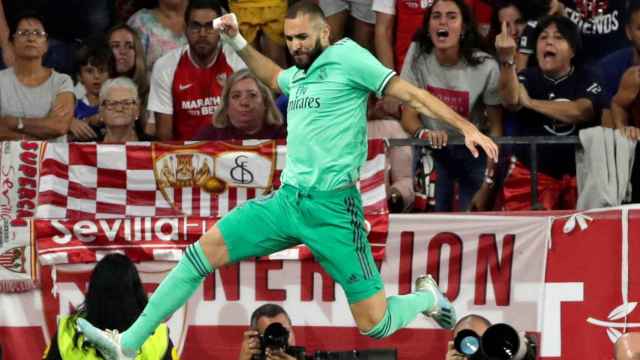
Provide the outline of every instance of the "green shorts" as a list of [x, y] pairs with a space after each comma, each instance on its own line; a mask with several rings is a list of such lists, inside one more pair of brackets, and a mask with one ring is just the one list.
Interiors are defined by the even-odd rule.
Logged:
[[222, 234], [232, 262], [236, 262], [246, 258], [264, 256], [302, 243], [308, 246], [315, 258], [332, 278], [341, 285], [350, 304], [367, 299], [383, 289], [383, 284], [378, 270], [373, 259], [364, 224], [364, 218], [360, 194], [355, 186], [339, 190], [303, 192], [292, 186], [286, 185], [267, 198], [251, 200], [236, 208], [220, 220], [217, 224]]

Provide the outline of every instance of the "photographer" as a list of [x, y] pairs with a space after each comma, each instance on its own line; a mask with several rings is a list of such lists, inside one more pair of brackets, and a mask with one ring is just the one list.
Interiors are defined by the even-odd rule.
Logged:
[[[453, 336], [452, 340], [448, 342], [448, 349], [445, 360], [462, 360], [464, 359], [483, 360], [495, 357], [486, 354], [485, 351], [489, 352], [484, 341], [490, 338], [500, 344], [507, 344], [511, 346], [515, 339], [506, 340], [508, 335], [501, 333], [497, 336], [496, 328], [509, 328], [515, 338], [522, 336], [516, 334], [513, 328], [504, 324], [499, 324], [492, 326], [491, 322], [482, 316], [471, 314], [461, 318], [455, 326], [453, 330]], [[456, 338], [464, 330], [468, 330], [475, 333], [482, 344], [481, 348], [473, 355], [465, 355], [456, 350], [456, 342], [460, 340]], [[536, 360], [536, 344], [534, 339], [525, 335], [522, 340], [526, 347], [520, 354], [513, 354], [514, 359], [531, 360]], [[503, 357], [501, 353], [499, 357], [494, 358], [511, 358], [510, 356]], [[466, 337], [466, 334], [460, 337], [462, 338]], [[494, 353], [493, 356], [498, 355]]]
[[[251, 315], [250, 324], [251, 328], [244, 332], [240, 353], [239, 360], [249, 360], [259, 358], [262, 352], [260, 336], [264, 334], [266, 328], [273, 323], [281, 323], [289, 332], [288, 342], [289, 346], [295, 346], [295, 338], [290, 318], [284, 309], [279, 305], [268, 303], [257, 308]], [[265, 358], [271, 360], [295, 360], [295, 357], [289, 355], [280, 349], [272, 349], [265, 349]]]
[[448, 349], [445, 360], [461, 360], [465, 358], [465, 356], [455, 350], [453, 341], [460, 331], [465, 330], [471, 330], [475, 332], [481, 337], [487, 329], [491, 326], [491, 322], [485, 318], [479, 315], [475, 315], [471, 314], [464, 317], [460, 319], [456, 325], [453, 330], [453, 336], [452, 340], [448, 342]]

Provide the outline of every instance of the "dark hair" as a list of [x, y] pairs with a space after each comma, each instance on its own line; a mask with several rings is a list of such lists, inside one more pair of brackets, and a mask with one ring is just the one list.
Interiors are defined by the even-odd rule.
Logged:
[[312, 17], [316, 17], [325, 20], [325, 15], [322, 9], [314, 2], [307, 0], [300, 0], [289, 7], [285, 19], [294, 19], [301, 15], [309, 15]]
[[113, 54], [112, 50], [105, 46], [107, 44], [97, 44], [93, 45], [87, 45], [80, 48], [76, 53], [76, 59], [77, 73], [80, 73], [81, 68], [84, 66], [91, 65], [97, 68], [106, 70], [111, 76], [113, 71]]
[[[109, 254], [97, 263], [92, 273], [84, 303], [78, 308], [76, 315], [81, 316], [99, 329], [116, 329], [121, 332], [130, 327], [142, 311], [147, 303], [147, 296], [142, 285], [138, 272], [135, 266], [127, 256], [120, 254]], [[73, 339], [75, 345], [78, 339]]]
[[638, 0], [629, 0], [628, 4], [626, 9], [625, 22], [626, 25], [630, 25], [633, 15], [640, 10], [640, 1]]
[[464, 0], [435, 0], [429, 11], [424, 14], [422, 26], [415, 32], [412, 42], [416, 42], [420, 50], [413, 59], [417, 59], [420, 53], [430, 54], [433, 50], [434, 46], [429, 33], [429, 23], [431, 15], [436, 4], [442, 1], [450, 1], [456, 4], [460, 11], [464, 28], [464, 32], [461, 34], [460, 47], [460, 56], [465, 59], [470, 66], [478, 65], [484, 61], [483, 57], [474, 56], [475, 51], [480, 48], [480, 38], [475, 21], [473, 17], [470, 9]]
[[[576, 26], [569, 18], [562, 16], [546, 16], [539, 21], [534, 38], [534, 44], [537, 44], [539, 37], [547, 28], [553, 24], [557, 27], [558, 31], [567, 42], [575, 54], [571, 62], [576, 65], [581, 61], [582, 45], [580, 35]], [[537, 46], [535, 48], [537, 52]]]
[[217, 0], [190, 0], [185, 11], [184, 18], [185, 24], [188, 24], [191, 14], [192, 10], [205, 9], [210, 9], [215, 11], [218, 17], [223, 15], [222, 7]]
[[522, 11], [522, 15], [525, 19], [527, 21], [537, 20], [547, 15], [551, 8], [551, 0], [533, 0], [529, 1], [523, 0], [506, 0], [507, 2], [511, 2], [515, 5], [517, 3], [516, 7], [517, 7]]
[[[14, 20], [10, 25], [10, 32], [12, 35], [17, 31], [18, 26], [23, 20], [30, 19], [36, 20], [41, 23], [46, 32], [44, 17], [38, 12], [33, 10], [27, 10], [20, 13]], [[10, 37], [13, 39], [13, 35]]]
[[499, 19], [499, 12], [504, 9], [514, 6], [520, 13], [523, 21], [527, 22], [530, 21], [535, 20], [546, 15], [549, 9], [548, 2], [512, 0], [497, 0], [495, 3], [491, 20], [491, 30], [490, 32], [496, 35], [500, 33], [502, 24]]
[[499, 0], [495, 2], [495, 3], [491, 20], [491, 28], [490, 32], [500, 33], [502, 25], [499, 18], [499, 12], [504, 9], [508, 8], [512, 6], [516, 8], [520, 13], [522, 19], [526, 21], [525, 15], [526, 17], [525, 11], [524, 4], [519, 1], [515, 0]]
[[271, 303], [267, 303], [257, 308], [252, 314], [250, 320], [250, 324], [253, 329], [257, 328], [257, 324], [259, 319], [263, 317], [273, 318], [283, 313], [291, 325], [290, 318], [286, 311], [279, 305]]

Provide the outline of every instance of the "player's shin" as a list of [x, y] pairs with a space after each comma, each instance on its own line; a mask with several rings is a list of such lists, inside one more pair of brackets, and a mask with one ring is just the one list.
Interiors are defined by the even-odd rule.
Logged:
[[123, 350], [138, 350], [148, 337], [152, 335], [158, 325], [164, 321], [189, 299], [205, 278], [213, 269], [202, 248], [199, 241], [187, 247], [182, 258], [162, 282], [150, 298], [142, 313], [131, 327], [122, 334], [121, 343]]
[[383, 319], [370, 330], [362, 334], [376, 339], [380, 339], [391, 335], [398, 330], [404, 328], [420, 314], [424, 311], [433, 307], [435, 300], [431, 294], [427, 293], [416, 292], [411, 294], [403, 295], [391, 296], [387, 298], [387, 307]]

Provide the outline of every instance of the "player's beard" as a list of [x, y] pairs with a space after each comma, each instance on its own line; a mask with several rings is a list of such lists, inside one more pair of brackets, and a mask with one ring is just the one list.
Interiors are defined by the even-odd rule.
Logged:
[[309, 52], [308, 56], [308, 60], [304, 62], [300, 62], [296, 60], [295, 55], [293, 58], [295, 65], [299, 68], [306, 71], [313, 63], [317, 57], [319, 57], [323, 50], [324, 50], [321, 44], [319, 36], [316, 41], [316, 43], [313, 49]]

